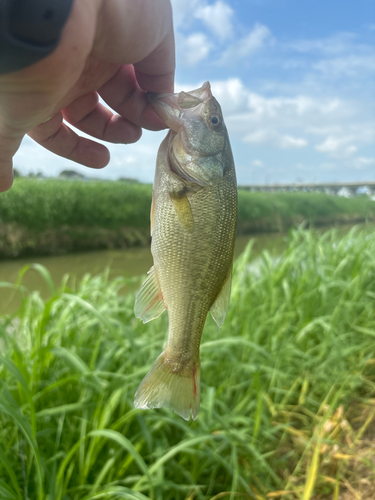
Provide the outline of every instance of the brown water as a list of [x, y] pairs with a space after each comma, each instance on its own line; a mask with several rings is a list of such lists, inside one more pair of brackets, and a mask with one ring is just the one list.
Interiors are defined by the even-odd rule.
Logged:
[[[20, 303], [19, 293], [12, 289], [1, 286], [1, 282], [16, 283], [20, 272], [27, 264], [38, 263], [47, 268], [56, 286], [59, 286], [64, 275], [69, 274], [70, 278], [70, 285], [79, 280], [87, 273], [94, 275], [100, 273], [110, 267], [110, 279], [119, 276], [133, 277], [145, 274], [152, 265], [152, 257], [149, 247], [123, 250], [112, 250], [74, 254], [60, 256], [38, 257], [0, 261], [0, 314], [10, 313], [16, 310]], [[280, 253], [286, 245], [285, 235], [280, 233], [267, 233], [253, 236], [237, 237], [235, 249], [235, 257], [239, 256], [249, 241], [254, 238], [253, 254], [257, 255], [265, 249], [276, 255]], [[29, 269], [22, 278], [22, 284], [30, 291], [39, 291], [43, 298], [48, 297], [49, 293], [48, 285], [39, 273], [33, 269]], [[344, 234], [353, 226], [349, 225], [339, 227], [339, 234]]]
[[[1, 282], [16, 283], [20, 272], [26, 265], [36, 263], [43, 265], [48, 269], [56, 286], [60, 284], [64, 275], [70, 274], [70, 283], [78, 281], [87, 273], [94, 275], [103, 272], [106, 268], [110, 268], [110, 279], [119, 276], [133, 277], [145, 274], [152, 265], [152, 256], [149, 248], [134, 248], [136, 249], [112, 250], [55, 256], [27, 258], [0, 261], [0, 314], [9, 313], [17, 309], [20, 303], [19, 294], [12, 289], [1, 287]], [[257, 235], [254, 245], [254, 252], [258, 253], [267, 248], [278, 253], [282, 250], [284, 237], [277, 233]], [[44, 299], [49, 296], [48, 286], [38, 271], [29, 269], [22, 278], [22, 284], [30, 291], [39, 291]], [[236, 239], [235, 257], [239, 256], [251, 238], [247, 236]]]

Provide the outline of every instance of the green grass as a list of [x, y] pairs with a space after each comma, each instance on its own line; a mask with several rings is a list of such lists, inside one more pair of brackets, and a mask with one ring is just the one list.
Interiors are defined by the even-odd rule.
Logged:
[[240, 226], [251, 220], [270, 217], [277, 217], [288, 220], [292, 219], [297, 216], [313, 221], [322, 218], [334, 217], [338, 215], [344, 215], [348, 216], [361, 215], [366, 217], [375, 216], [375, 202], [366, 196], [362, 196], [351, 198], [347, 198], [336, 196], [331, 196], [324, 193], [306, 193], [302, 192], [288, 193], [259, 193], [246, 191], [239, 189], [239, 222]]
[[373, 453], [375, 366], [375, 236], [353, 230], [341, 240], [332, 231], [320, 236], [301, 230], [291, 232], [287, 248], [277, 260], [266, 252], [253, 261], [250, 245], [235, 265], [231, 303], [227, 318], [220, 333], [210, 317], [206, 323], [201, 350], [202, 374], [201, 411], [197, 421], [188, 423], [168, 410], [138, 410], [133, 407], [134, 391], [162, 349], [167, 329], [167, 314], [145, 325], [133, 317], [134, 294], [120, 296], [119, 289], [137, 283], [119, 277], [109, 282], [106, 275], [84, 278], [74, 290], [67, 287], [65, 281], [56, 289], [44, 267], [36, 267], [50, 285], [51, 297], [44, 302], [36, 292], [30, 294], [20, 286], [23, 297], [22, 308], [14, 315], [0, 318], [0, 333], [3, 355], [0, 359], [0, 499], [70, 500], [119, 499], [191, 500], [252, 498], [315, 499], [340, 499], [345, 488], [352, 488], [363, 499], [373, 499], [375, 480]]
[[[108, 229], [116, 229], [126, 226], [148, 229], [151, 202], [152, 186], [136, 183], [95, 181], [95, 182], [27, 179], [21, 178], [15, 180], [13, 188], [0, 196], [0, 223], [17, 225], [35, 231], [41, 231], [51, 228], [58, 228], [65, 225], [72, 226], [100, 227]], [[349, 199], [331, 196], [320, 193], [253, 193], [239, 189], [239, 228], [241, 232], [253, 227], [252, 222], [259, 221], [259, 230], [275, 229], [274, 220], [284, 221], [289, 228], [295, 217], [299, 221], [305, 218], [314, 221], [320, 218], [328, 218], [340, 215], [350, 217], [375, 217], [375, 202], [365, 196]]]
[[26, 179], [22, 178], [15, 180], [13, 188], [0, 196], [0, 221], [4, 223], [14, 223], [32, 230], [38, 231], [67, 225], [72, 226], [81, 225], [89, 227], [96, 226], [111, 229], [115, 229], [122, 226], [129, 226], [139, 228], [148, 228], [151, 202], [152, 186], [138, 183], [95, 181], [90, 182], [74, 181]]

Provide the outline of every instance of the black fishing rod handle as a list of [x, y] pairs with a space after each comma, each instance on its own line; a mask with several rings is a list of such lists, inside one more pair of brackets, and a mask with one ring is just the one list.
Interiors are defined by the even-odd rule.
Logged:
[[74, 0], [0, 0], [0, 74], [8, 73], [22, 69], [36, 62], [50, 54], [58, 44], [62, 30], [69, 16]]

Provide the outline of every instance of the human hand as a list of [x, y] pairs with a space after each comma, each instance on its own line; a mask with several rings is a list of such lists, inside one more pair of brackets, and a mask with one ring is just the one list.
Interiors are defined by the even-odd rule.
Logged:
[[[80, 0], [75, 0], [68, 20], [63, 30], [59, 45], [49, 56], [26, 68], [10, 74], [0, 75], [0, 192], [10, 188], [13, 180], [12, 159], [26, 133], [42, 146], [54, 153], [92, 168], [103, 168], [109, 161], [109, 151], [105, 146], [76, 134], [63, 120], [95, 138], [114, 143], [133, 143], [139, 139], [143, 129], [160, 130], [166, 127], [146, 99], [146, 91], [159, 92], [173, 92], [175, 61], [173, 28], [170, 0]], [[109, 109], [98, 102], [100, 96], [117, 114], [112, 113]]]

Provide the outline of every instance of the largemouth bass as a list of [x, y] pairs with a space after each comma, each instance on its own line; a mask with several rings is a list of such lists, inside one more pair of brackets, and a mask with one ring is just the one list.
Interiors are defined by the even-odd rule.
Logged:
[[154, 264], [136, 299], [134, 315], [146, 322], [156, 318], [167, 308], [169, 317], [169, 329], [167, 345], [139, 386], [135, 396], [135, 406], [139, 408], [153, 408], [168, 407], [187, 420], [197, 418], [200, 402], [200, 370], [199, 347], [208, 310], [220, 329], [224, 321], [229, 304], [234, 246], [237, 218], [237, 188], [234, 162], [228, 135], [224, 122], [220, 105], [212, 95], [209, 81], [198, 90], [174, 94], [150, 94], [149, 99], [157, 113], [163, 118], [170, 129], [158, 152], [151, 211], [152, 252]]

